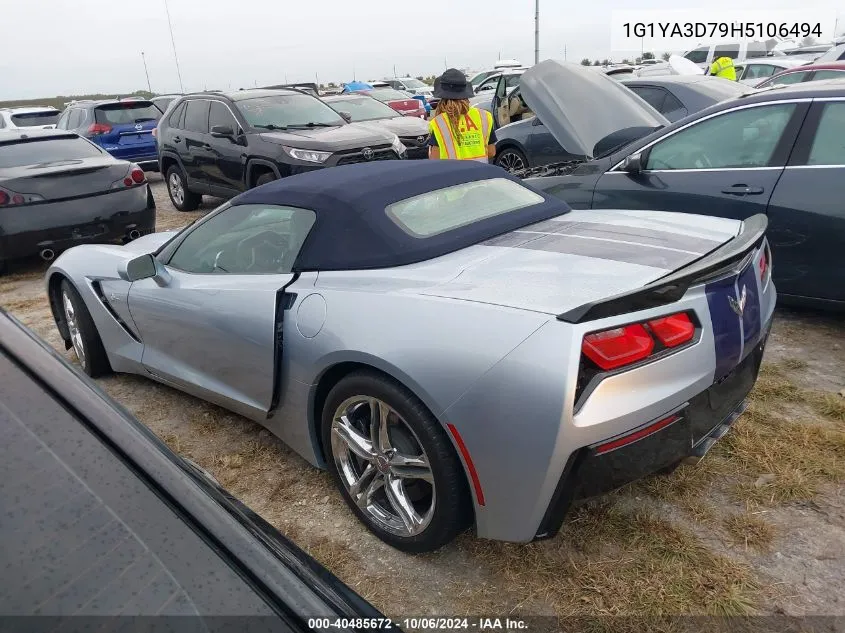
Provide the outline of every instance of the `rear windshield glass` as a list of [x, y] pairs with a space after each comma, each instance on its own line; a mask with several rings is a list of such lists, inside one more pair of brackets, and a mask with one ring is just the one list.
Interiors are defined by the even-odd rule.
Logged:
[[23, 142], [8, 144], [0, 144], [0, 168], [7, 168], [61, 161], [74, 160], [102, 156], [103, 152], [90, 142], [78, 137], [76, 138], [58, 138], [39, 140], [31, 140]]
[[543, 197], [518, 183], [501, 178], [470, 182], [429, 192], [391, 204], [386, 209], [388, 216], [407, 233], [420, 238], [428, 237], [452, 230], [489, 218], [545, 202]]
[[18, 127], [26, 127], [35, 126], [54, 125], [58, 120], [60, 113], [57, 111], [44, 111], [38, 112], [11, 114], [11, 119], [14, 125]]
[[144, 101], [140, 102], [127, 102], [111, 104], [99, 106], [95, 109], [95, 114], [96, 122], [113, 125], [132, 124], [148, 121], [156, 121], [162, 115], [162, 111], [149, 101]]
[[408, 100], [414, 98], [413, 97], [403, 92], [389, 88], [379, 88], [368, 92], [369, 95], [381, 101]]
[[390, 118], [399, 118], [401, 115], [391, 108], [378, 100], [365, 96], [327, 101], [338, 112], [345, 112], [349, 113], [353, 122], [367, 121]]

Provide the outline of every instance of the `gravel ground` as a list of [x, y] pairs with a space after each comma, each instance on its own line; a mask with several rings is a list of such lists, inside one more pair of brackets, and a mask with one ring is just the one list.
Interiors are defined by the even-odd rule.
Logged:
[[[751, 414], [701, 464], [648, 480], [575, 510], [556, 539], [529, 545], [490, 543], [467, 534], [437, 553], [414, 557], [395, 551], [374, 538], [349, 513], [326, 474], [312, 468], [255, 423], [151, 381], [123, 375], [100, 379], [100, 385], [176, 450], [198, 462], [241, 499], [313, 555], [388, 615], [580, 616], [671, 613], [845, 615], [845, 413], [845, 399], [838, 394], [845, 386], [845, 338], [841, 316], [782, 310], [778, 315]], [[41, 284], [46, 264], [32, 260], [17, 263], [0, 282], [0, 304], [74, 362], [73, 352], [65, 352], [51, 319]], [[160, 176], [150, 177], [158, 208], [158, 230], [177, 228], [206, 213], [221, 201], [207, 199], [198, 212], [178, 213], [172, 207]]]

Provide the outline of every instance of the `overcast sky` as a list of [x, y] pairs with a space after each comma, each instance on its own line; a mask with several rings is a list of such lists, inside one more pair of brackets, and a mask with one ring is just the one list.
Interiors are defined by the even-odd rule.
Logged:
[[[342, 81], [379, 78], [396, 73], [418, 75], [439, 74], [447, 65], [483, 69], [500, 57], [534, 61], [534, 0], [168, 0], [184, 90], [229, 89], [289, 81]], [[180, 91], [164, 0], [32, 0], [3, 3], [0, 19], [0, 99], [138, 90], [147, 86], [141, 52], [145, 53], [152, 90], [159, 93]], [[541, 59], [552, 57], [578, 62], [582, 57], [623, 59], [627, 53], [610, 50], [610, 26], [612, 9], [651, 9], [706, 8], [718, 16], [720, 7], [737, 5], [736, 0], [715, 0], [690, 5], [664, 0], [564, 2], [560, 0], [541, 0]], [[801, 9], [794, 0], [749, 0], [742, 2], [742, 9], [760, 9], [761, 20], [767, 11]], [[839, 31], [845, 29], [845, 9], [838, 9]], [[838, 4], [833, 0], [814, 0], [814, 6]]]

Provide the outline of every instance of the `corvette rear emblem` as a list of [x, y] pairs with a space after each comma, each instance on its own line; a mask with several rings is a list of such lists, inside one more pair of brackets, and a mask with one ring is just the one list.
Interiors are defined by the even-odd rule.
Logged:
[[739, 300], [732, 297], [728, 297], [729, 302], [732, 309], [739, 317], [743, 316], [746, 303], [747, 295], [747, 289], [745, 285], [743, 285]]

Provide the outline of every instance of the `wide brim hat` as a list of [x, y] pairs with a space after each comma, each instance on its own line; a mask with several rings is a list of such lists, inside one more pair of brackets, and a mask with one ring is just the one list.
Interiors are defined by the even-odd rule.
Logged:
[[475, 96], [473, 88], [463, 73], [456, 69], [449, 69], [440, 76], [435, 79], [433, 90], [433, 96], [438, 99], [446, 99], [461, 100], [471, 98]]

